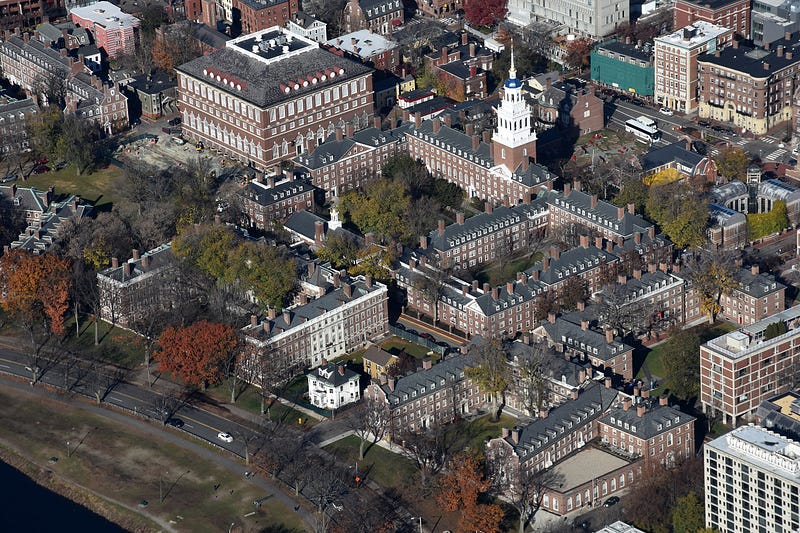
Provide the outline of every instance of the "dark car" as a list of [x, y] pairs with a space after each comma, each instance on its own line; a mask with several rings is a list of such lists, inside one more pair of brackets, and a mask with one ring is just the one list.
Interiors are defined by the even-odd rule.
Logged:
[[6, 176], [0, 180], [0, 183], [5, 183], [13, 181], [17, 179], [17, 175], [15, 174], [11, 174], [7, 176]]
[[613, 496], [609, 498], [603, 503], [604, 507], [610, 507], [616, 504], [620, 501], [619, 497], [615, 496]]
[[412, 335], [419, 335], [417, 331], [413, 329], [407, 329], [406, 332]]
[[703, 127], [709, 127], [710, 125], [710, 123], [706, 121], [701, 120], [697, 122], [698, 126]]
[[175, 126], [181, 123], [181, 119], [179, 116], [168, 121], [168, 125], [171, 126]]
[[166, 423], [170, 425], [170, 426], [178, 428], [182, 428], [184, 426], [184, 422], [181, 419], [177, 418], [169, 418]]
[[406, 330], [406, 328], [403, 324], [398, 322], [398, 323], [395, 324], [395, 327], [401, 330]]
[[434, 339], [432, 335], [426, 332], [423, 332], [419, 334], [419, 337], [424, 338], [422, 339], [432, 340]]
[[36, 174], [41, 174], [49, 171], [50, 169], [45, 165], [42, 165], [35, 167], [33, 171]]

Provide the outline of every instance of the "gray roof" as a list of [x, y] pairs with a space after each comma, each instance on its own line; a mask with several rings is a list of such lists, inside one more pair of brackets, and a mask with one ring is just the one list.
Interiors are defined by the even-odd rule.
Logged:
[[138, 91], [148, 94], [157, 94], [163, 91], [175, 88], [177, 87], [177, 81], [172, 79], [168, 74], [160, 70], [157, 70], [150, 74], [142, 74], [134, 77], [134, 81], [130, 82], [128, 86]]
[[[729, 47], [715, 51], [721, 54], [717, 58], [716, 53], [699, 55], [697, 59], [698, 63], [704, 63], [722, 67], [746, 74], [754, 78], [768, 78], [778, 71], [797, 64], [800, 60], [800, 42], [798, 42], [798, 34], [794, 33], [788, 41], [782, 37], [770, 44], [769, 51], [740, 44], [738, 48]], [[777, 46], [784, 47], [785, 51], [779, 57], [777, 53]], [[793, 57], [790, 59], [785, 52], [793, 52]]]
[[[38, 190], [33, 188], [21, 187], [14, 185], [8, 186], [0, 185], [0, 196], [9, 198], [15, 201], [20, 208], [31, 211], [38, 211], [43, 213], [47, 210], [46, 203], [47, 192]], [[12, 198], [12, 192], [14, 193]]]
[[[466, 80], [470, 78], [470, 67], [461, 61], [455, 61], [440, 66], [439, 68], [444, 71], [454, 76], [463, 80]], [[478, 68], [477, 71], [478, 74], [484, 72], [482, 69]]]
[[38, 112], [38, 107], [35, 103], [32, 98], [25, 98], [25, 99], [10, 101], [9, 103], [5, 104], [0, 103], [0, 117], [7, 117], [11, 115], [26, 114]]
[[646, 271], [642, 273], [640, 278], [627, 278], [623, 288], [625, 296], [628, 301], [634, 300], [641, 296], [649, 294], [657, 291], [676, 282], [682, 281], [682, 279], [670, 273], [666, 273], [656, 269], [655, 273]]
[[741, 196], [745, 196], [749, 194], [747, 185], [739, 180], [734, 180], [726, 184], [711, 189], [708, 193], [709, 198], [713, 203], [724, 204], [728, 201]]
[[604, 49], [619, 55], [631, 57], [642, 61], [651, 62], [652, 64], [653, 54], [647, 52], [640, 46], [633, 44], [628, 44], [614, 40], [608, 42], [602, 43], [596, 46], [596, 49]]
[[520, 204], [510, 207], [500, 206], [493, 209], [492, 213], [481, 213], [464, 220], [463, 224], [456, 223], [448, 225], [441, 234], [436, 230], [431, 231], [430, 236], [431, 245], [438, 250], [443, 251], [483, 235], [505, 230], [505, 228], [519, 224], [527, 218], [533, 218], [548, 211], [546, 203], [543, 198], [536, 198], [529, 204]]
[[374, 363], [377, 365], [384, 367], [389, 363], [394, 356], [390, 353], [384, 350], [377, 345], [374, 344], [369, 346], [361, 358]]
[[746, 216], [742, 213], [718, 204], [712, 203], [708, 205], [710, 218], [717, 224], [721, 226], [732, 226], [746, 221]]
[[306, 376], [311, 376], [322, 382], [335, 388], [345, 384], [353, 380], [359, 380], [359, 374], [347, 368], [344, 363], [338, 363], [330, 362], [309, 372]]
[[[71, 218], [79, 220], [89, 215], [92, 210], [92, 206], [80, 203], [80, 198], [72, 195], [62, 201], [53, 204], [41, 218], [38, 224], [38, 228], [26, 228], [25, 232], [15, 241], [11, 243], [11, 247], [17, 249], [24, 249], [32, 252], [43, 253], [51, 245], [59, 239], [59, 231], [63, 222]], [[30, 231], [38, 229], [39, 236], [37, 237], [35, 231]], [[73, 209], [73, 201], [77, 203]]]
[[539, 261], [526, 271], [530, 275], [538, 271], [540, 281], [548, 285], [553, 285], [570, 277], [578, 275], [586, 271], [596, 268], [600, 265], [620, 261], [617, 256], [593, 245], [586, 247], [579, 246], [560, 253], [558, 258], [549, 258], [549, 267], [543, 271], [543, 261]]
[[363, 11], [364, 16], [368, 21], [403, 9], [403, 3], [399, 0], [359, 0], [359, 4]]
[[41, 36], [50, 41], [56, 43], [63, 38], [63, 34], [61, 30], [48, 22], [44, 22], [38, 26], [37, 30]]
[[705, 159], [703, 155], [687, 150], [683, 141], [680, 141], [666, 146], [651, 148], [641, 159], [642, 168], [646, 171], [652, 169], [674, 162], [693, 169]]
[[521, 462], [557, 441], [585, 426], [600, 417], [611, 405], [617, 396], [618, 391], [612, 388], [608, 389], [598, 383], [594, 383], [581, 392], [577, 400], [572, 400], [565, 403], [549, 412], [547, 418], [540, 418], [521, 428], [518, 443], [514, 444], [510, 435], [505, 440], [514, 450], [519, 457]]
[[663, 406], [651, 401], [644, 414], [639, 417], [636, 406], [631, 406], [626, 412], [622, 405], [614, 407], [599, 421], [609, 426], [615, 427], [624, 432], [632, 434], [642, 439], [650, 439], [681, 425], [694, 422], [696, 418], [670, 406]]
[[[637, 215], [629, 213], [625, 208], [621, 220], [619, 216], [619, 207], [611, 203], [599, 199], [592, 208], [592, 195], [586, 192], [572, 189], [566, 198], [563, 192], [554, 190], [548, 192], [547, 199], [548, 204], [555, 205], [564, 210], [570, 211], [583, 218], [594, 216], [591, 220], [599, 225], [625, 237], [631, 237], [636, 232], [644, 233], [653, 225]], [[585, 216], [579, 213], [586, 212]]]
[[311, 190], [315, 189], [313, 185], [303, 180], [282, 181], [271, 188], [267, 184], [256, 182], [249, 182], [239, 194], [246, 198], [256, 201], [260, 205], [265, 206], [273, 204], [295, 196], [301, 195]]
[[71, 62], [69, 58], [61, 56], [59, 52], [49, 47], [34, 39], [30, 39], [26, 44], [20, 36], [13, 35], [0, 44], [0, 47], [12, 50], [16, 49], [18, 54], [23, 51], [33, 56], [32, 60], [42, 65], [46, 65], [47, 69], [52, 72], [58, 72], [64, 77], [68, 76], [71, 70], [70, 66]]
[[336, 140], [335, 136], [329, 136], [328, 139], [310, 153], [306, 152], [294, 158], [295, 162], [309, 169], [318, 169], [335, 163], [349, 153], [356, 144], [372, 147], [378, 147], [400, 141], [410, 128], [410, 123], [405, 123], [394, 129], [382, 130], [374, 127], [366, 128], [354, 133], [352, 137], [344, 137], [340, 140]]
[[[800, 440], [800, 417], [797, 413], [797, 403], [800, 402], [800, 395], [796, 392], [789, 392], [768, 399], [762, 402], [758, 407], [756, 411], [756, 418], [761, 425], [784, 436], [794, 440]], [[782, 412], [782, 408], [776, 402], [788, 396], [792, 400], [789, 414]]]
[[613, 247], [613, 253], [621, 256], [624, 252], [633, 250], [642, 255], [653, 250], [660, 248], [673, 246], [671, 242], [664, 234], [659, 234], [651, 238], [649, 232], [640, 233], [640, 242], [637, 244], [634, 237], [625, 237], [621, 247], [616, 241]]
[[793, 200], [800, 198], [800, 191], [797, 189], [777, 179], [770, 179], [758, 183], [757, 196], [768, 198], [772, 200], [781, 200], [788, 203]]
[[[339, 84], [343, 81], [370, 73], [372, 69], [352, 60], [338, 56], [325, 50], [311, 47], [301, 54], [287, 57], [278, 61], [266, 64], [230, 48], [226, 47], [179, 66], [176, 70], [200, 79], [226, 92], [234, 92], [246, 100], [260, 107], [266, 107], [290, 98], [318, 91], [325, 87]], [[317, 83], [291, 90], [288, 96], [280, 86], [292, 84], [297, 80], [312, 76], [326, 69], [342, 70], [341, 74]], [[242, 87], [241, 92], [222, 82], [203, 74], [204, 70], [216, 72], [231, 78]]]
[[554, 324], [544, 319], [540, 324], [552, 341], [592, 357], [596, 357], [605, 361], [616, 357], [627, 352], [632, 352], [633, 348], [615, 337], [612, 342], [608, 343], [604, 332], [591, 326], [584, 330], [579, 321], [575, 323], [570, 320], [568, 314], [557, 317]]
[[239, 0], [244, 4], [255, 10], [267, 9], [281, 4], [288, 3], [288, 0]]
[[[116, 268], [110, 267], [98, 272], [98, 276], [105, 276], [121, 282], [125, 282], [140, 276], [145, 273], [168, 267], [174, 264], [174, 257], [171, 251], [171, 243], [165, 243], [158, 247], [142, 254], [138, 260], [130, 259], [126, 262], [130, 265], [130, 276], [126, 276], [124, 270], [124, 263]], [[146, 272], [142, 267], [142, 258], [148, 256], [150, 263]]]
[[[299, 235], [309, 241], [314, 241], [316, 236], [315, 223], [318, 221], [323, 223], [324, 229], [324, 233], [327, 234], [329, 230], [328, 221], [321, 217], [305, 210], [293, 212], [290, 216], [283, 224], [286, 229]], [[363, 242], [362, 238], [343, 228], [336, 228], [333, 233], [339, 234], [357, 242]]]
[[305, 29], [308, 29], [312, 26], [316, 24], [321, 24], [325, 25], [325, 23], [302, 11], [298, 11], [293, 14], [292, 21]]
[[454, 355], [439, 361], [428, 370], [422, 369], [405, 376], [396, 378], [394, 392], [389, 388], [388, 384], [378, 385], [383, 391], [392, 409], [414, 401], [426, 395], [432, 395], [447, 385], [459, 382], [465, 379], [465, 370], [474, 364], [474, 356], [471, 351], [464, 355]]
[[[592, 368], [590, 362], [578, 362], [566, 359], [563, 355], [558, 353], [553, 350], [548, 350], [544, 356], [544, 364], [542, 368], [542, 374], [549, 379], [563, 383], [573, 388], [581, 386], [580, 374], [583, 369], [585, 376], [591, 377], [592, 373]], [[505, 343], [504, 349], [510, 360], [519, 363], [528, 359], [533, 355], [534, 351], [539, 349], [518, 341]]]
[[753, 297], [763, 297], [786, 288], [786, 286], [778, 281], [772, 274], [764, 273], [753, 274], [751, 270], [743, 268], [737, 273], [736, 278], [738, 284], [738, 290]]

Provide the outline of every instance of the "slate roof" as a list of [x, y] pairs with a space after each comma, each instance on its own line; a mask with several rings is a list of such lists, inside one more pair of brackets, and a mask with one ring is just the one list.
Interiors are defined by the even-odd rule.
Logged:
[[[439, 68], [444, 71], [454, 76], [463, 80], [466, 80], [470, 78], [470, 67], [461, 61], [454, 61], [440, 66]], [[484, 72], [479, 67], [477, 74]]]
[[650, 439], [684, 424], [694, 422], [696, 418], [670, 406], [664, 406], [649, 401], [650, 405], [641, 418], [638, 414], [636, 406], [631, 406], [626, 412], [622, 406], [614, 406], [600, 421], [608, 426], [617, 428], [624, 433], [628, 433], [645, 440]]
[[582, 329], [580, 322], [575, 323], [563, 315], [556, 318], [555, 324], [546, 320], [540, 321], [540, 326], [545, 331], [552, 342], [562, 344], [563, 346], [605, 361], [609, 360], [627, 352], [632, 352], [633, 348], [615, 337], [612, 343], [608, 343], [604, 332], [590, 326], [586, 330]]
[[[503, 311], [507, 309], [511, 306], [518, 305], [527, 301], [533, 301], [535, 298], [546, 290], [545, 283], [529, 278], [526, 280], [516, 280], [512, 282], [513, 286], [513, 292], [509, 292], [506, 284], [496, 287], [497, 296], [496, 300], [492, 295], [491, 290], [474, 297], [474, 302], [485, 316], [489, 316]], [[454, 297], [459, 298], [464, 297], [459, 290]], [[444, 298], [449, 296], [446, 292]], [[456, 292], [454, 288], [452, 292]]]
[[711, 203], [708, 205], [710, 218], [714, 220], [715, 223], [721, 226], [730, 226], [738, 224], [742, 222], [746, 222], [746, 216], [742, 213], [728, 208], [722, 205]]
[[[45, 205], [47, 192], [38, 190], [33, 188], [0, 185], [0, 196], [9, 198], [16, 201], [18, 206], [23, 209], [31, 211], [38, 211], [43, 213], [48, 209]], [[12, 191], [14, 192], [13, 198]]]
[[451, 107], [456, 102], [448, 97], [437, 96], [432, 99], [420, 103], [407, 108], [413, 117], [415, 113], [420, 112], [422, 117], [432, 115]]
[[646, 171], [675, 162], [693, 169], [705, 159], [703, 155], [687, 150], [683, 141], [678, 142], [665, 146], [652, 148], [641, 157], [642, 170]]
[[[349, 282], [351, 286], [351, 297], [346, 295], [342, 286], [308, 303], [277, 314], [274, 319], [265, 318], [256, 326], [248, 326], [242, 329], [249, 336], [263, 341], [299, 326], [308, 321], [337, 308], [344, 304], [360, 298], [378, 290], [385, 289], [383, 285], [374, 283], [372, 287], [367, 287], [363, 279], [351, 279]], [[288, 323], [284, 316], [288, 312]], [[268, 333], [265, 329], [270, 329]]]
[[366, 20], [371, 20], [403, 9], [403, 3], [399, 0], [359, 0], [359, 4], [363, 11], [364, 16]]
[[511, 436], [504, 439], [514, 450], [522, 462], [531, 456], [550, 446], [557, 440], [562, 439], [603, 415], [618, 395], [618, 391], [614, 389], [607, 389], [599, 383], [594, 383], [581, 392], [578, 399], [569, 401], [550, 411], [547, 418], [540, 418], [519, 429], [519, 440], [517, 445], [513, 443]]
[[493, 159], [490, 145], [480, 140], [477, 150], [473, 151], [472, 146], [472, 140], [470, 136], [460, 131], [442, 124], [438, 133], [434, 135], [432, 121], [423, 121], [419, 128], [412, 129], [411, 134], [428, 142], [432, 142], [439, 141], [439, 147], [465, 158], [488, 169], [493, 165]]
[[[142, 254], [138, 260], [130, 259], [126, 262], [131, 265], [130, 269], [131, 273], [129, 277], [125, 276], [123, 262], [116, 268], [110, 267], [98, 272], [98, 276], [105, 276], [120, 282], [126, 282], [136, 278], [147, 272], [151, 272], [172, 266], [174, 261], [174, 257], [171, 251], [171, 243], [165, 243], [158, 247]], [[150, 264], [146, 272], [142, 267], [142, 257], [149, 257]]]
[[[544, 363], [542, 368], [542, 372], [544, 376], [554, 381], [565, 384], [570, 387], [575, 388], [579, 387], [582, 383], [579, 376], [582, 369], [587, 377], [591, 377], [592, 373], [592, 368], [590, 362], [577, 362], [566, 359], [563, 355], [549, 349], [544, 356]], [[515, 341], [505, 344], [504, 349], [510, 360], [520, 363], [530, 358], [536, 348], [519, 341]]]
[[641, 255], [655, 249], [667, 247], [672, 247], [672, 242], [663, 234], [659, 234], [651, 238], [649, 232], [640, 233], [640, 241], [638, 245], [633, 237], [624, 238], [623, 242], [621, 247], [616, 241], [613, 247], [613, 253], [619, 256], [628, 251], [633, 250]]
[[372, 362], [377, 365], [385, 368], [386, 366], [395, 356], [384, 350], [377, 345], [372, 344], [368, 347], [362, 357], [365, 360]]
[[471, 351], [464, 355], [455, 355], [439, 361], [428, 370], [422, 369], [408, 375], [396, 378], [394, 392], [389, 388], [388, 384], [377, 385], [383, 390], [392, 409], [413, 402], [426, 395], [432, 395], [448, 384], [457, 383], [465, 379], [465, 369], [474, 364], [474, 356]]
[[6, 104], [0, 103], [0, 117], [7, 117], [11, 115], [25, 114], [38, 112], [38, 107], [34, 102], [32, 98], [27, 98], [18, 100], [11, 101]]
[[282, 181], [271, 188], [266, 184], [252, 181], [248, 183], [240, 193], [243, 196], [254, 201], [263, 206], [267, 206], [295, 196], [301, 195], [310, 190], [314, 189], [313, 185], [303, 180]]
[[244, 4], [255, 10], [267, 9], [281, 4], [288, 3], [288, 0], [241, 0]]
[[24, 53], [32, 55], [35, 59], [31, 59], [40, 65], [47, 65], [48, 70], [59, 73], [65, 78], [71, 73], [70, 63], [70, 59], [61, 56], [59, 52], [49, 47], [34, 39], [29, 39], [28, 43], [25, 43], [22, 37], [13, 35], [0, 44], [0, 47], [17, 50], [17, 54]]
[[[334, 388], [345, 384], [353, 380], [359, 380], [361, 376], [352, 370], [347, 368], [345, 364], [330, 362], [325, 365], [318, 367], [307, 374], [307, 376], [316, 378], [316, 380]], [[341, 368], [342, 373], [339, 372]]]
[[739, 270], [736, 276], [738, 283], [738, 290], [750, 296], [757, 297], [763, 297], [786, 288], [785, 285], [776, 280], [775, 276], [769, 273], [763, 273], [753, 274], [751, 270], [743, 268]]
[[543, 261], [536, 262], [526, 273], [532, 276], [535, 271], [539, 273], [539, 280], [546, 285], [552, 285], [602, 265], [619, 261], [618, 256], [591, 245], [585, 248], [580, 246], [560, 253], [558, 258], [549, 258], [549, 265], [547, 270], [543, 270]]
[[659, 270], [655, 272], [643, 272], [640, 278], [628, 278], [623, 286], [625, 296], [628, 301], [632, 301], [671, 285], [674, 283], [683, 281], [682, 279], [670, 273], [666, 273]]
[[[625, 237], [631, 237], [636, 232], [644, 233], [653, 225], [637, 215], [629, 213], [625, 208], [621, 221], [618, 216], [618, 206], [602, 200], [598, 200], [594, 208], [591, 207], [592, 197], [589, 193], [572, 189], [566, 198], [562, 191], [550, 190], [547, 195], [547, 203], [558, 207], [564, 210], [585, 218], [597, 224]], [[586, 215], [580, 215], [583, 211]]]
[[50, 245], [58, 240], [60, 227], [65, 220], [72, 218], [78, 220], [89, 215], [93, 209], [91, 205], [78, 203], [73, 209], [72, 201], [80, 199], [73, 195], [60, 202], [52, 204], [47, 213], [42, 216], [38, 222], [39, 238], [35, 233], [35, 228], [26, 228], [25, 232], [16, 240], [11, 243], [11, 247], [15, 249], [23, 249], [37, 253], [44, 253]]
[[633, 44], [627, 44], [623, 42], [613, 40], [608, 42], [597, 45], [596, 49], [604, 49], [619, 55], [623, 55], [647, 62], [652, 63], [654, 54], [646, 52], [643, 48]]
[[[800, 396], [797, 392], [788, 392], [765, 400], [759, 405], [756, 411], [756, 417], [760, 425], [794, 440], [800, 440], [800, 417], [797, 413], [797, 409]], [[778, 402], [791, 404], [788, 412], [784, 411]]]
[[[301, 54], [287, 57], [271, 63], [265, 63], [249, 57], [231, 48], [226, 47], [179, 66], [176, 70], [197, 78], [226, 92], [233, 92], [247, 101], [260, 107], [266, 107], [290, 98], [294, 99], [301, 95], [318, 91], [324, 87], [339, 84], [343, 81], [370, 73], [372, 69], [356, 61], [338, 56], [326, 50], [311, 47]], [[324, 70], [341, 68], [344, 72], [335, 77], [291, 91], [287, 95], [280, 86]], [[241, 81], [242, 90], [239, 91], [222, 82], [203, 74], [204, 69], [226, 74]]]
[[[315, 229], [315, 222], [319, 221], [323, 223], [325, 235], [329, 232], [328, 221], [325, 219], [305, 210], [300, 210], [293, 213], [283, 224], [286, 229], [299, 235], [308, 241], [313, 242], [316, 234]], [[357, 242], [363, 242], [362, 238], [343, 228], [338, 228], [333, 231]]]
[[163, 91], [177, 87], [177, 81], [170, 78], [168, 74], [160, 70], [157, 70], [151, 74], [142, 74], [134, 77], [134, 81], [129, 83], [128, 86], [138, 91], [148, 94], [157, 94]]
[[308, 29], [312, 26], [318, 24], [325, 24], [320, 21], [314, 17], [302, 11], [298, 11], [293, 14], [292, 21], [305, 29]]
[[[771, 43], [769, 51], [740, 44], [738, 48], [729, 47], [719, 50], [720, 56], [718, 57], [714, 54], [704, 54], [697, 57], [698, 62], [722, 67], [746, 74], [751, 77], [759, 79], [769, 77], [778, 71], [800, 62], [800, 42], [798, 42], [798, 34], [794, 33], [788, 41], [783, 37]], [[784, 46], [784, 52], [780, 58], [777, 54], [777, 46]], [[793, 56], [790, 60], [785, 52], [793, 52]]]
[[394, 129], [384, 130], [373, 127], [363, 129], [354, 133], [352, 137], [344, 137], [340, 140], [336, 140], [335, 135], [330, 136], [310, 154], [306, 152], [294, 158], [295, 162], [306, 168], [314, 170], [336, 163], [348, 154], [356, 144], [375, 148], [388, 144], [401, 141], [411, 127], [410, 123], [405, 123]]
[[546, 214], [547, 208], [545, 201], [540, 198], [536, 198], [529, 204], [520, 204], [509, 207], [501, 206], [494, 208], [492, 213], [480, 213], [464, 220], [463, 224], [454, 223], [446, 226], [443, 233], [439, 234], [438, 229], [430, 232], [430, 244], [438, 250], [445, 251], [483, 235], [503, 230], [508, 227], [519, 224], [527, 218], [533, 218]]

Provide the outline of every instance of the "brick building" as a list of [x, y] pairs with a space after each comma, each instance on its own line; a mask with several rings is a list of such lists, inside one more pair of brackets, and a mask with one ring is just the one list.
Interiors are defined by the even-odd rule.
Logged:
[[276, 27], [228, 41], [225, 48], [177, 67], [179, 99], [183, 114], [183, 130], [185, 135], [264, 172], [281, 161], [308, 151], [310, 146], [321, 143], [339, 127], [343, 128], [348, 122], [357, 130], [370, 126], [373, 111], [372, 70], [360, 64], [318, 48], [318, 43]]
[[377, 70], [391, 72], [397, 70], [400, 64], [400, 48], [399, 44], [379, 34], [374, 33], [368, 30], [357, 30], [326, 42], [324, 47], [333, 53], [355, 59]]
[[137, 322], [147, 317], [151, 312], [171, 309], [173, 302], [173, 294], [165, 288], [173, 281], [176, 266], [169, 242], [140, 255], [139, 250], [133, 250], [132, 258], [120, 265], [117, 258], [112, 258], [112, 266], [97, 273], [98, 287], [101, 313], [100, 318], [105, 321], [124, 328], [135, 329]]
[[232, 23], [241, 27], [241, 34], [250, 34], [276, 26], [285, 26], [299, 10], [299, 0], [232, 0]]
[[486, 97], [488, 93], [487, 74], [491, 70], [494, 58], [494, 52], [473, 42], [469, 42], [468, 33], [462, 32], [460, 41], [460, 45], [448, 47], [444, 45], [439, 52], [435, 51], [425, 56], [425, 66], [442, 84], [447, 90], [447, 95], [457, 100]]
[[383, 165], [393, 156], [406, 150], [406, 133], [409, 125], [405, 124], [389, 130], [372, 127], [357, 132], [353, 131], [352, 125], [347, 125], [344, 133], [340, 127], [321, 145], [298, 156], [293, 160], [296, 165], [307, 172], [313, 184], [324, 191], [327, 199], [340, 196], [346, 192], [363, 186], [376, 175], [380, 175]]
[[594, 94], [594, 88], [589, 86], [578, 89], [573, 85], [560, 81], [554, 83], [548, 78], [542, 92], [534, 93], [535, 111], [537, 122], [542, 128], [555, 127], [560, 130], [573, 129], [580, 135], [604, 129], [604, 113], [603, 109], [604, 101]]
[[758, 265], [754, 265], [748, 269], [741, 269], [736, 276], [737, 286], [728, 293], [724, 294], [719, 301], [722, 307], [720, 315], [733, 323], [741, 325], [750, 325], [761, 321], [784, 310], [785, 306], [785, 294], [786, 286], [776, 280], [772, 273], [760, 273]]
[[713, 158], [693, 151], [691, 142], [679, 141], [665, 146], [653, 147], [641, 158], [642, 172], [646, 177], [668, 169], [674, 169], [685, 178], [701, 177], [705, 181], [715, 181], [717, 177], [717, 169]]
[[732, 47], [698, 57], [699, 95], [698, 116], [732, 123], [743, 131], [748, 131], [760, 136], [785, 123], [793, 123], [794, 105], [794, 95], [798, 87], [795, 78], [800, 62], [800, 45], [798, 41], [799, 34], [787, 33], [783, 38], [771, 43], [767, 43], [764, 48], [755, 48], [734, 43]]
[[88, 30], [93, 36], [96, 46], [106, 52], [110, 59], [116, 58], [122, 55], [128, 55], [133, 53], [137, 45], [140, 22], [136, 17], [122, 11], [118, 6], [104, 0], [89, 5], [71, 8], [70, 18], [73, 23]]
[[343, 32], [348, 33], [365, 29], [383, 35], [390, 35], [395, 27], [404, 24], [404, 3], [400, 0], [348, 0], [343, 11]]
[[43, 20], [45, 3], [45, 0], [0, 0], [0, 29], [5, 30], [12, 30], [15, 28], [22, 28], [31, 29], [35, 27]]
[[[704, 343], [700, 349], [700, 363], [701, 377], [700, 400], [704, 412], [710, 415], [719, 414], [725, 424], [738, 425], [753, 418], [755, 411], [762, 401], [774, 395], [791, 390], [797, 366], [800, 362], [800, 307], [792, 307], [753, 324], [745, 326]], [[788, 331], [773, 338], [766, 338], [765, 333], [768, 325], [782, 321]]]
[[655, 38], [654, 54], [655, 90], [654, 94], [656, 102], [664, 107], [684, 113], [696, 111], [699, 80], [697, 59], [700, 55], [730, 46], [733, 41], [733, 30], [704, 21], [696, 21], [691, 25], [681, 28], [670, 34]]
[[264, 179], [251, 181], [237, 193], [242, 206], [242, 210], [249, 219], [251, 227], [256, 227], [263, 230], [272, 228], [274, 222], [281, 222], [285, 220], [295, 212], [302, 210], [314, 211], [316, 203], [315, 198], [316, 188], [305, 180], [287, 180], [281, 181], [275, 175]]
[[242, 330], [247, 342], [254, 346], [259, 356], [269, 356], [278, 359], [282, 371], [295, 372], [307, 367], [315, 368], [324, 362], [350, 353], [367, 342], [388, 332], [388, 295], [386, 285], [375, 282], [368, 276], [345, 280], [336, 277], [331, 291], [305, 304], [277, 313], [273, 308], [261, 322], [254, 320]]
[[456, 419], [475, 412], [487, 402], [487, 394], [465, 376], [465, 369], [475, 364], [473, 356], [469, 353], [465, 355], [454, 355], [433, 364], [429, 358], [423, 359], [423, 369], [408, 375], [397, 377], [380, 376], [378, 382], [373, 381], [364, 392], [364, 398], [377, 400], [385, 406], [389, 413], [389, 422], [388, 439], [400, 442], [404, 433], [418, 431], [448, 423]]
[[[28, 226], [10, 246], [11, 249], [22, 249], [35, 254], [46, 253], [51, 246], [61, 238], [61, 226], [68, 220], [77, 223], [82, 219], [89, 216], [92, 210], [92, 206], [82, 203], [80, 197], [72, 195], [62, 200], [50, 202], [45, 212], [39, 213], [32, 224]], [[15, 205], [25, 197], [16, 186], [11, 186], [11, 192], [16, 191], [16, 195], [13, 199]], [[30, 192], [28, 198], [37, 196], [37, 192]], [[23, 205], [21, 201], [19, 205]]]
[[29, 150], [27, 123], [28, 118], [38, 113], [38, 107], [32, 98], [17, 100], [4, 96], [0, 96], [0, 153], [5, 160], [16, 154], [20, 154]]
[[750, 22], [751, 5], [749, 0], [675, 0], [673, 11], [675, 28], [682, 28], [690, 25], [698, 21], [703, 21], [726, 28], [730, 28], [740, 37], [749, 38], [751, 29]]
[[708, 241], [715, 246], [720, 248], [729, 250], [740, 249], [747, 245], [749, 240], [747, 222], [746, 216], [742, 213], [717, 204], [709, 203], [710, 222], [708, 230]]

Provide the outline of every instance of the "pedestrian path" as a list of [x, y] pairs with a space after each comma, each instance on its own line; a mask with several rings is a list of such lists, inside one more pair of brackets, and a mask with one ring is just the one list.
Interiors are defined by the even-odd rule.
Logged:
[[766, 160], [770, 160], [775, 161], [780, 160], [788, 153], [787, 150], [783, 149], [777, 149], [771, 153], [766, 156]]

